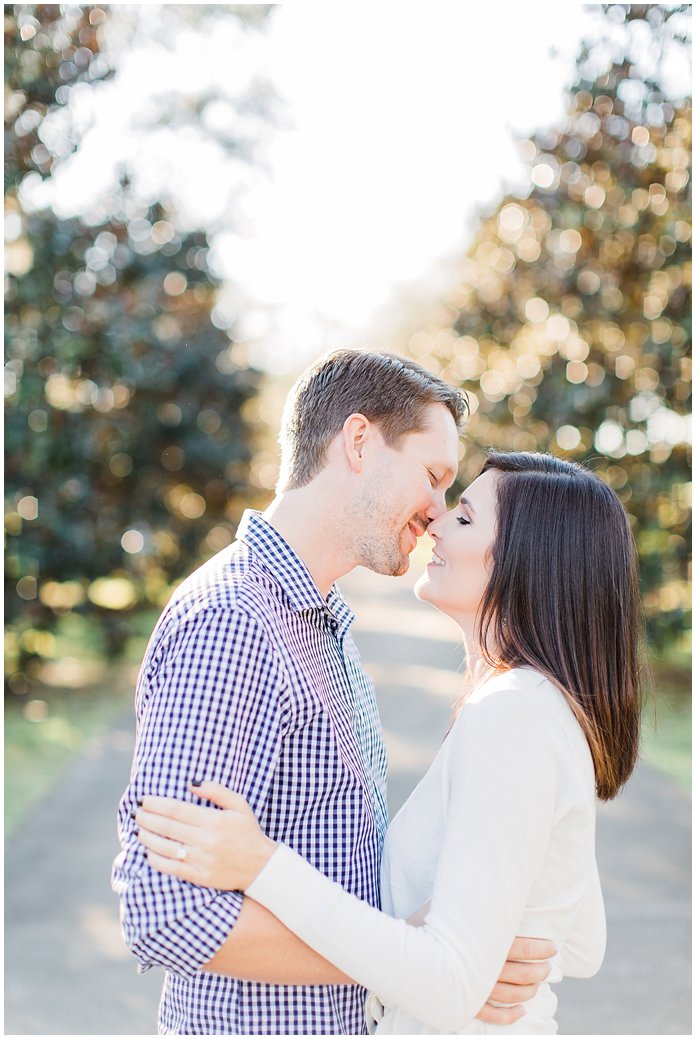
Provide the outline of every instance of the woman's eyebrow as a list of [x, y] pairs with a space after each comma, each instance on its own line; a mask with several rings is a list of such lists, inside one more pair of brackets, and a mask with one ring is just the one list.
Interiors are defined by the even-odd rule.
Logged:
[[459, 504], [462, 506], [468, 507], [471, 511], [475, 513], [476, 511], [471, 502], [462, 493]]

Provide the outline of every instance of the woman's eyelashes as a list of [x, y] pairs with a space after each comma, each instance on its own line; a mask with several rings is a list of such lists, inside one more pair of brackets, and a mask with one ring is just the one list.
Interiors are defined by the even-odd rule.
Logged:
[[457, 522], [462, 525], [470, 525], [471, 521], [462, 516], [457, 516], [459, 517], [456, 517]]

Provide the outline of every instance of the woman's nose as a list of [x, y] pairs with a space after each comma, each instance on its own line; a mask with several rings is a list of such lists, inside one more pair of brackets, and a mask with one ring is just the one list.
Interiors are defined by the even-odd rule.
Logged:
[[431, 521], [426, 530], [426, 533], [432, 538], [436, 540], [440, 538], [441, 525], [442, 517], [445, 513], [441, 513]]

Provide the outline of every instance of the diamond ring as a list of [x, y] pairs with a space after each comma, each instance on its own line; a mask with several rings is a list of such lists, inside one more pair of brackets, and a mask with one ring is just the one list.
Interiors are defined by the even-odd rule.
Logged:
[[182, 861], [186, 859], [187, 853], [187, 848], [183, 845], [179, 845], [176, 852], [176, 858]]

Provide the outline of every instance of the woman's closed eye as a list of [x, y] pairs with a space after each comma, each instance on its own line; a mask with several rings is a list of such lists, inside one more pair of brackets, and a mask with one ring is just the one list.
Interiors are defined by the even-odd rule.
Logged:
[[470, 525], [471, 521], [465, 517], [459, 516], [460, 517], [456, 517], [458, 523], [462, 524], [463, 525]]

